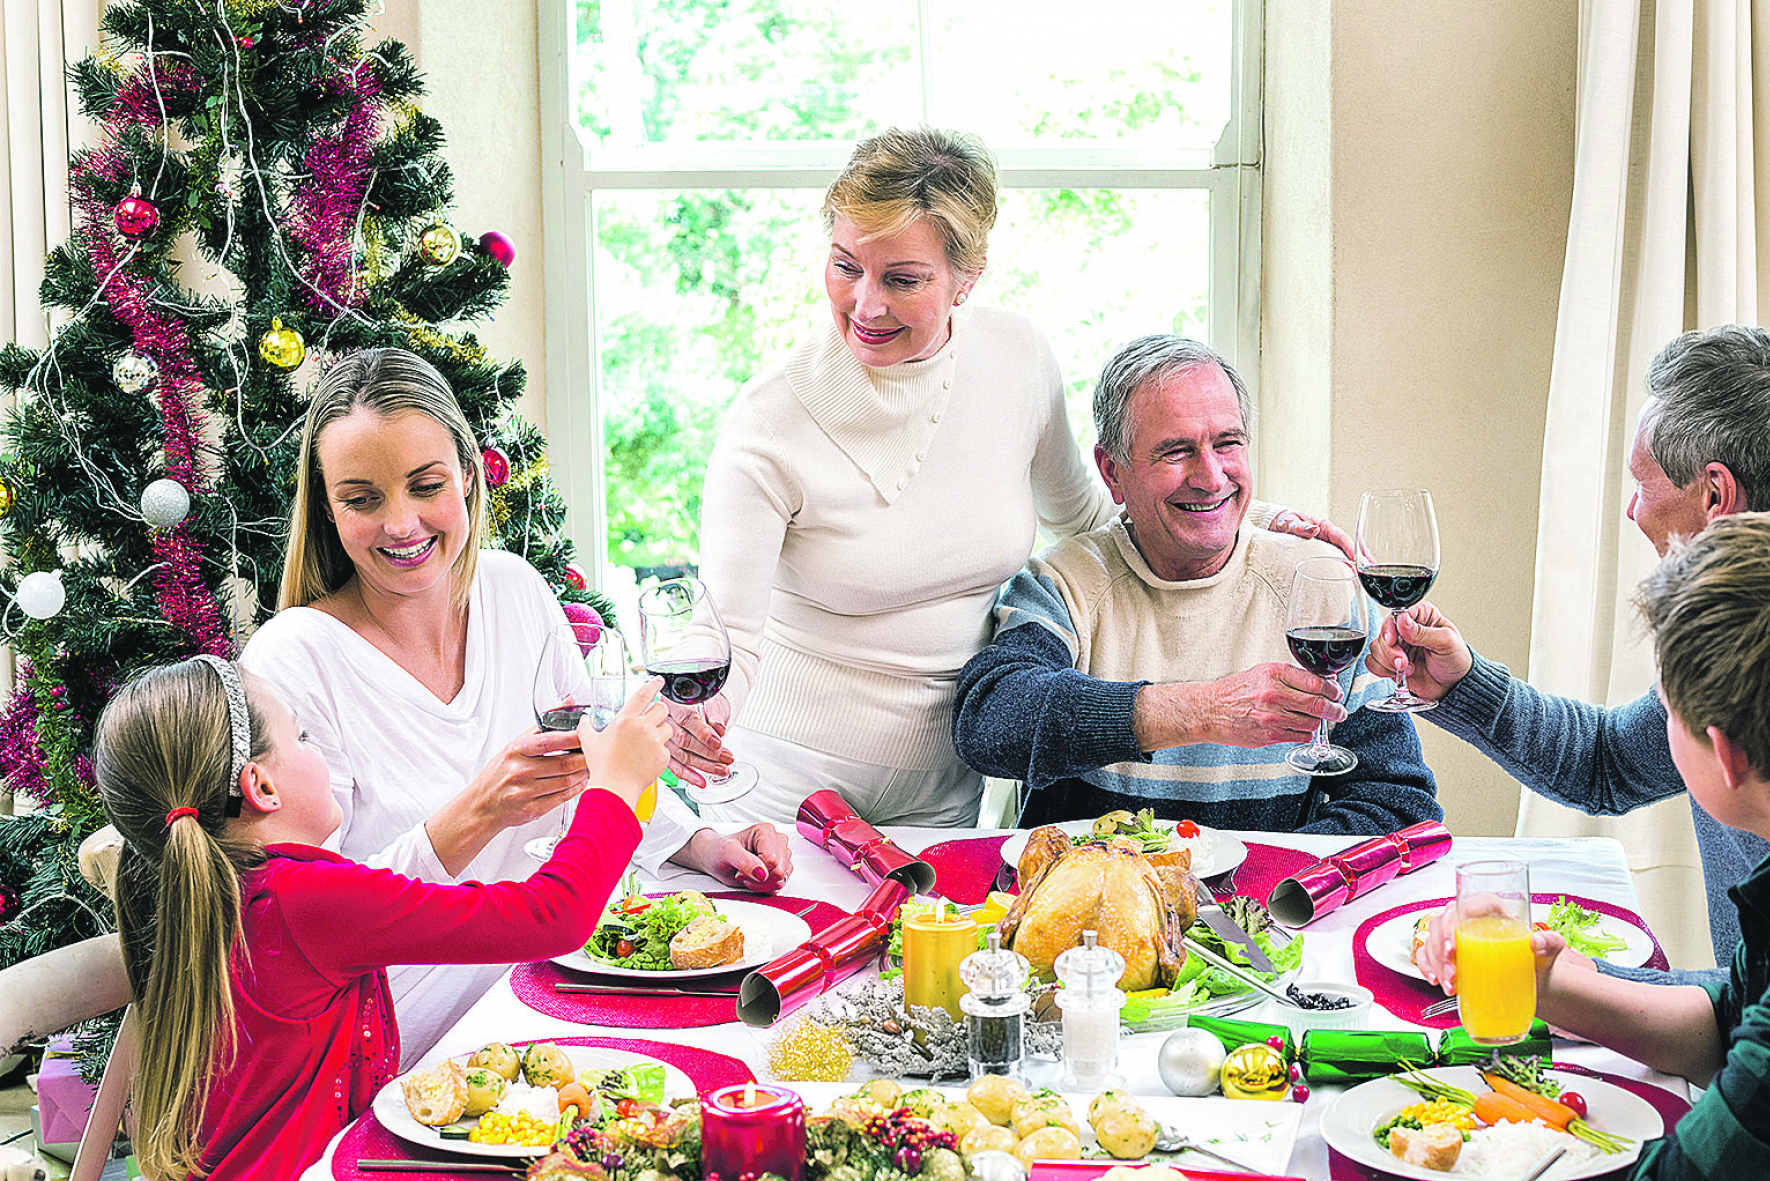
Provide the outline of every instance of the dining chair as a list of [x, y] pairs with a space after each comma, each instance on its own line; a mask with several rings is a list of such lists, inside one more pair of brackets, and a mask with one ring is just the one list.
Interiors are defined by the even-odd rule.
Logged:
[[122, 1022], [94, 1099], [69, 1177], [71, 1181], [100, 1181], [121, 1124], [139, 1054], [140, 1032], [135, 1008], [132, 1004], [125, 1010]]

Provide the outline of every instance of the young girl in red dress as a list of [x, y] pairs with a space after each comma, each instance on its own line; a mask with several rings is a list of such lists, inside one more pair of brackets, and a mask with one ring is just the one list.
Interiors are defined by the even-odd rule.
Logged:
[[366, 1110], [399, 1062], [399, 1040], [384, 969], [392, 964], [510, 962], [560, 955], [585, 943], [641, 836], [633, 805], [666, 765], [669, 725], [653, 681], [636, 694], [606, 730], [579, 728], [590, 779], [569, 831], [549, 861], [525, 881], [437, 886], [352, 862], [320, 847], [341, 822], [323, 757], [305, 743], [299, 721], [265, 681], [211, 656], [150, 670], [119, 692], [98, 721], [95, 772], [107, 813], [125, 839], [117, 883], [117, 916], [143, 1041], [133, 1091], [136, 1154], [146, 1174], [167, 1181], [197, 1173], [213, 1180], [293, 1174], [320, 1157], [329, 1139]]

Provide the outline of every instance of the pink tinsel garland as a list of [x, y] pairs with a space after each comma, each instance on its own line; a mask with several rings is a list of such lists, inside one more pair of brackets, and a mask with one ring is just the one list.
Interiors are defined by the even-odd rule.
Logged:
[[364, 63], [331, 81], [331, 90], [353, 99], [339, 135], [317, 138], [304, 157], [311, 178], [294, 194], [289, 228], [291, 239], [308, 252], [302, 271], [308, 285], [304, 295], [313, 312], [332, 318], [361, 301], [361, 292], [353, 289], [356, 225], [370, 182], [371, 142], [379, 106], [380, 82]]
[[44, 774], [45, 761], [36, 728], [39, 711], [35, 698], [27, 681], [25, 669], [19, 669], [19, 683], [0, 718], [0, 776], [6, 791], [25, 796], [45, 806], [54, 802], [56, 794]]

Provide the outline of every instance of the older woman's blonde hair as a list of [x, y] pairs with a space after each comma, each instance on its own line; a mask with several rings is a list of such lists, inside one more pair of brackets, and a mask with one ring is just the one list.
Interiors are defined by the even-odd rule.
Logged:
[[355, 572], [328, 510], [325, 482], [318, 455], [319, 439], [331, 424], [361, 409], [385, 419], [414, 411], [444, 425], [453, 439], [465, 483], [468, 526], [466, 542], [451, 571], [453, 602], [464, 608], [474, 580], [483, 533], [484, 477], [479, 446], [450, 386], [434, 367], [412, 352], [398, 348], [370, 348], [346, 356], [326, 372], [311, 397], [303, 425], [293, 506], [278, 609], [308, 605], [341, 589]]
[[974, 277], [982, 272], [986, 260], [988, 235], [997, 218], [997, 181], [994, 161], [979, 137], [965, 133], [927, 128], [910, 130], [892, 129], [858, 143], [843, 171], [827, 190], [822, 212], [826, 230], [832, 230], [837, 217], [847, 218], [869, 238], [896, 235], [924, 216], [932, 220], [942, 233], [947, 261], [956, 272]]

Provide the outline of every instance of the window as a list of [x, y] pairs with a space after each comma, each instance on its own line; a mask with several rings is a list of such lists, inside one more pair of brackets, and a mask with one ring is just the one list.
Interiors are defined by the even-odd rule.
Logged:
[[1052, 340], [1071, 390], [1071, 416], [1084, 446], [1093, 440], [1086, 400], [1100, 365], [1118, 343], [1145, 332], [1176, 331], [1205, 339], [1250, 370], [1258, 332], [1258, 0], [876, 0], [553, 0], [543, 34], [545, 132], [561, 151], [548, 186], [549, 286], [549, 431], [555, 467], [574, 506], [574, 537], [617, 603], [628, 571], [693, 563], [703, 465], [727, 404], [747, 380], [829, 316], [820, 276], [827, 245], [819, 217], [822, 194], [856, 140], [890, 125], [950, 127], [978, 133], [998, 158], [1002, 208], [975, 300], [1025, 311]]

